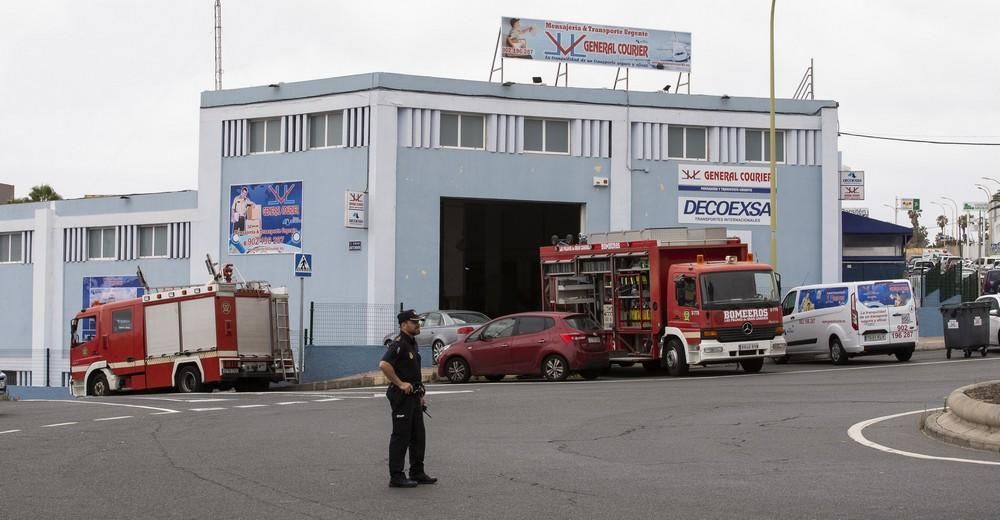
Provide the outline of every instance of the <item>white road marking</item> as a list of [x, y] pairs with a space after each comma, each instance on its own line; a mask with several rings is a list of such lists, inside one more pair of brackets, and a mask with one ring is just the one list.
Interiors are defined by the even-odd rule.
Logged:
[[305, 401], [290, 401], [286, 402], [281, 402], [275, 403], [276, 405], [281, 406], [299, 404], [305, 404]]
[[116, 416], [118, 417], [113, 417], [94, 419], [94, 421], [109, 421], [125, 419], [133, 418], [133, 416]]
[[342, 399], [338, 397], [333, 397], [335, 398], [330, 398], [314, 400], [313, 402], [326, 402], [337, 401], [342, 400]]
[[200, 412], [225, 410], [227, 408], [221, 407], [211, 407], [209, 408], [191, 408], [190, 411]]
[[267, 407], [271, 405], [263, 404], [251, 404], [249, 405], [238, 405], [233, 408], [245, 409], [250, 408]]
[[863, 434], [863, 430], [867, 427], [880, 422], [897, 418], [916, 414], [941, 410], [941, 407], [924, 410], [919, 410], [895, 414], [871, 419], [857, 423], [851, 426], [848, 431], [849, 437], [856, 442], [865, 446], [885, 452], [923, 460], [934, 460], [969, 463], [974, 464], [1000, 466], [1000, 462], [959, 458], [934, 456], [894, 449], [874, 442], [867, 439]]
[[159, 412], [149, 415], [163, 415], [177, 413], [181, 413], [181, 411], [166, 408], [118, 403], [113, 403], [89, 400], [81, 400], [67, 401], [72, 403], [114, 406], [126, 407], [151, 410], [155, 410]]
[[11, 429], [13, 430], [0, 431], [0, 435], [4, 434], [15, 433], [22, 431], [19, 429]]
[[177, 398], [155, 397], [136, 397], [130, 396], [130, 398], [137, 399], [151, 400], [175, 402], [188, 403], [197, 403], [218, 402], [222, 402], [229, 401], [232, 399], [211, 398], [213, 399], [183, 399]]
[[78, 424], [78, 422], [66, 422], [62, 423], [59, 423], [40, 426], [43, 428], [47, 428], [65, 426]]
[[452, 391], [427, 391], [425, 395], [434, 395], [451, 394], [470, 393], [474, 393], [474, 390], [456, 390]]

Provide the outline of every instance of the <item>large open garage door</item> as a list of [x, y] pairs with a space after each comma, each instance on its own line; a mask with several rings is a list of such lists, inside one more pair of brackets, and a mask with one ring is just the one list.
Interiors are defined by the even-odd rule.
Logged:
[[463, 309], [481, 311], [492, 317], [510, 313], [540, 309], [540, 273], [538, 247], [551, 244], [551, 235], [579, 234], [583, 205], [577, 204], [441, 198], [440, 280], [439, 303], [441, 309]]

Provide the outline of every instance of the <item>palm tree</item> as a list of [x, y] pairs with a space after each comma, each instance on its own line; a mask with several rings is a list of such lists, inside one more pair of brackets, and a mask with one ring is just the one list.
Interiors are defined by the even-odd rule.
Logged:
[[937, 226], [941, 228], [941, 233], [943, 236], [945, 228], [948, 224], [948, 218], [944, 215], [939, 215], [936, 219]]
[[57, 200], [62, 200], [62, 198], [49, 184], [44, 184], [40, 185], [37, 185], [32, 188], [27, 198], [29, 202], [33, 202]]

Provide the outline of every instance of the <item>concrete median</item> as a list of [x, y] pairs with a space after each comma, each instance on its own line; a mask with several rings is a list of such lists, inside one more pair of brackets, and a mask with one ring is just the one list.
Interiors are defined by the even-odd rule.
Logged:
[[1000, 396], [1000, 381], [991, 381], [965, 386], [955, 390], [947, 397], [945, 410], [927, 415], [922, 421], [922, 430], [929, 435], [943, 441], [962, 446], [996, 452], [1000, 452], [1000, 404], [995, 404]]

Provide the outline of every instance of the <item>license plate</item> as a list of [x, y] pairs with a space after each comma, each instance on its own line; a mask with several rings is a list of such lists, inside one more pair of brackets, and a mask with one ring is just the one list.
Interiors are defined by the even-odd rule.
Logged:
[[887, 334], [883, 333], [877, 333], [873, 334], [865, 334], [865, 341], [885, 341], [887, 338]]
[[758, 347], [757, 344], [739, 344], [738, 348], [740, 352], [757, 350]]
[[600, 338], [598, 337], [588, 337], [588, 342], [596, 344], [601, 342]]

